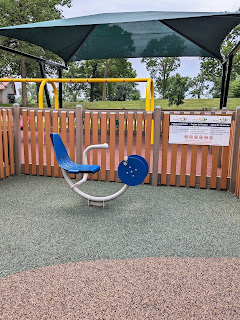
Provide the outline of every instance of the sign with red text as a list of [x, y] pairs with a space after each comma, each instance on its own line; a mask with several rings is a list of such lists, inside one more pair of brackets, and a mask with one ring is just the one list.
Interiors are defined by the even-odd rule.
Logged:
[[222, 116], [200, 115], [170, 115], [169, 136], [169, 144], [180, 144], [203, 145], [229, 146], [229, 142], [231, 122], [231, 116]]

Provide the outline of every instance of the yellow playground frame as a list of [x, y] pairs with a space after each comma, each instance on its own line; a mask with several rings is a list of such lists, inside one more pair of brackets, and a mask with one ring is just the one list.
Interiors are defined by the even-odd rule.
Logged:
[[55, 109], [58, 109], [59, 106], [58, 101], [58, 92], [55, 83], [102, 83], [106, 82], [106, 83], [129, 82], [147, 82], [146, 91], [146, 96], [145, 111], [154, 111], [154, 88], [152, 78], [52, 78], [0, 78], [0, 82], [26, 82], [26, 83], [30, 82], [41, 83], [38, 96], [39, 98], [39, 108], [43, 108], [43, 91], [46, 84], [49, 83], [52, 85], [54, 91], [55, 101]]
[[[133, 82], [146, 82], [146, 94], [145, 111], [154, 111], [154, 87], [152, 78], [0, 78], [0, 82], [24, 82], [28, 83], [30, 82], [41, 83], [39, 89], [38, 97], [39, 103], [39, 108], [43, 110], [43, 93], [45, 85], [48, 83], [52, 85], [54, 93], [54, 99], [55, 109], [59, 109], [59, 105], [58, 92], [55, 83], [102, 83]], [[151, 142], [153, 145], [153, 138], [154, 128], [152, 123], [151, 136]]]

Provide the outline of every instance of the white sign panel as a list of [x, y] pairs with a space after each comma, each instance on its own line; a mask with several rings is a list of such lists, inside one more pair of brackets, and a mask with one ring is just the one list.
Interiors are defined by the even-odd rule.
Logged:
[[222, 116], [200, 115], [170, 115], [169, 138], [169, 144], [183, 144], [204, 145], [227, 146], [229, 145], [230, 130], [231, 122], [231, 116]]

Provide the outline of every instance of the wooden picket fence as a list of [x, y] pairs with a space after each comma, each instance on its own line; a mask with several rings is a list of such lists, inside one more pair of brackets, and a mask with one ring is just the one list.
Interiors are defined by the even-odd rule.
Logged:
[[13, 132], [12, 125], [13, 121], [12, 116], [12, 109], [5, 109], [1, 108], [0, 111], [1, 126], [0, 135], [0, 178], [10, 177], [8, 176], [14, 175], [15, 171], [14, 164], [14, 160], [13, 139]]
[[[171, 113], [164, 112], [162, 119], [163, 124], [162, 153], [162, 159], [161, 180], [160, 184], [193, 187], [221, 189], [228, 189], [229, 180], [230, 176], [229, 175], [231, 166], [232, 148], [233, 148], [232, 141], [234, 129], [235, 117], [235, 112], [224, 112], [215, 111], [211, 112], [179, 112], [178, 114], [187, 115], [191, 114], [214, 115], [225, 115], [232, 116], [231, 138], [230, 147], [220, 147], [216, 146], [210, 147], [205, 145], [201, 146], [193, 145], [186, 145], [168, 144], [169, 122], [171, 114], [177, 114], [176, 112], [169, 112]], [[176, 174], [177, 160], [178, 164], [179, 172]]]
[[[93, 175], [89, 175], [89, 179], [105, 181], [118, 181], [117, 168], [125, 155], [136, 154], [143, 155], [149, 164], [150, 171], [144, 182], [155, 186], [160, 185], [166, 185], [228, 190], [240, 196], [240, 157], [239, 144], [240, 112], [218, 110], [214, 111], [190, 112], [183, 111], [179, 112], [167, 112], [157, 108], [152, 112], [138, 111], [84, 110], [79, 106], [74, 109], [23, 109], [16, 106], [7, 110], [1, 109], [2, 131], [0, 139], [0, 163], [0, 178], [16, 173], [60, 177], [62, 176], [53, 151], [50, 138], [50, 132], [59, 132], [72, 160], [81, 163], [83, 150], [91, 144], [108, 143], [110, 149], [92, 150], [88, 156], [89, 163], [100, 165], [101, 170]], [[170, 114], [194, 114], [217, 115], [230, 115], [232, 119], [230, 138], [230, 143], [228, 147], [185, 145], [168, 144], [169, 122]], [[152, 125], [154, 129], [154, 144], [151, 146], [151, 137]], [[22, 116], [23, 130], [20, 129], [19, 121]], [[14, 125], [14, 141], [12, 127], [12, 116]]]
[[[150, 162], [151, 145], [150, 140], [153, 112], [131, 112], [127, 113], [83, 111], [80, 107], [75, 110], [32, 110], [24, 109], [20, 111], [23, 118], [23, 131], [22, 136], [24, 148], [22, 167], [23, 174], [43, 175], [59, 177], [61, 174], [51, 145], [50, 132], [59, 132], [72, 160], [81, 163], [83, 149], [87, 147], [91, 144], [95, 144], [109, 142], [109, 150], [93, 150], [88, 156], [89, 163], [93, 164], [97, 164], [101, 166], [100, 172], [93, 175], [90, 179], [106, 181], [117, 181], [117, 168], [119, 164], [123, 159], [125, 155], [129, 155], [135, 153], [142, 155]], [[147, 184], [150, 180], [150, 173], [145, 180]], [[146, 135], [144, 129], [144, 122], [146, 129]]]

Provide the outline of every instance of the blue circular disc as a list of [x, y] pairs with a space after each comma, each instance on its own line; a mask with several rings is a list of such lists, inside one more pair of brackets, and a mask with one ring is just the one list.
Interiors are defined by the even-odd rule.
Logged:
[[[135, 186], [142, 183], [147, 175], [148, 171], [147, 169], [146, 171], [146, 166], [145, 159], [139, 156], [138, 157], [130, 156], [129, 156], [127, 161], [125, 163], [124, 159], [119, 165], [118, 170], [118, 175], [122, 182], [130, 186]], [[145, 160], [143, 162], [142, 158], [143, 159]]]

